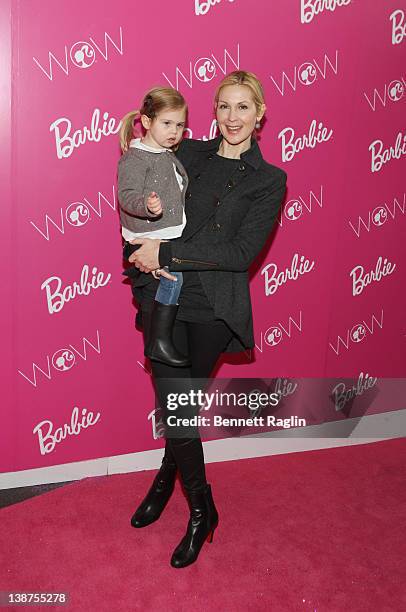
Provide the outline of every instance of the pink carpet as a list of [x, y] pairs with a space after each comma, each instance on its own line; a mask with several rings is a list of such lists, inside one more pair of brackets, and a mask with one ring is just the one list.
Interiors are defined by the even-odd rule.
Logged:
[[343, 612], [372, 611], [406, 611], [406, 520], [406, 439], [396, 439], [370, 444], [207, 465], [208, 480], [212, 485], [220, 520], [212, 544], [205, 543], [197, 563], [178, 571], [168, 564], [172, 551], [184, 533], [188, 516], [187, 504], [179, 484], [160, 521], [138, 531], [130, 526], [130, 516], [149, 486], [155, 471], [85, 479], [1, 510], [0, 535], [3, 553], [0, 568], [0, 590], [17, 590], [70, 593], [70, 605], [64, 608], [56, 606], [12, 608], [18, 610], [53, 609], [91, 612], [152, 611], [294, 611]]

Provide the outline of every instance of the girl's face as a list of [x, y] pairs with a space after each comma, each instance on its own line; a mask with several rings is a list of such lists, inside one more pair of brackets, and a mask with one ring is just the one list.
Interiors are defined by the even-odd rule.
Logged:
[[258, 114], [251, 89], [245, 85], [228, 85], [223, 87], [220, 91], [218, 102], [216, 108], [216, 117], [219, 129], [225, 140], [232, 145], [241, 145], [245, 148], [249, 148], [250, 144], [251, 135], [255, 127], [256, 122], [260, 120], [265, 112]]
[[165, 110], [160, 113], [152, 120], [145, 115], [141, 116], [142, 125], [146, 130], [146, 135], [143, 141], [151, 146], [159, 148], [170, 148], [178, 144], [182, 137], [185, 125], [186, 117], [186, 109], [181, 110]]

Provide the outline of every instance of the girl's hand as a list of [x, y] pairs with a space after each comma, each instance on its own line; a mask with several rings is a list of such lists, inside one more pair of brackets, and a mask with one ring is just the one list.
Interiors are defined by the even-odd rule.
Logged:
[[161, 214], [162, 214], [162, 204], [160, 198], [156, 192], [151, 192], [147, 200], [147, 207], [149, 211], [153, 214], [157, 216]]
[[131, 244], [138, 244], [143, 245], [138, 250], [131, 254], [128, 260], [136, 266], [140, 271], [148, 273], [159, 268], [159, 246], [161, 241], [157, 239], [145, 238], [141, 238], [130, 241]]

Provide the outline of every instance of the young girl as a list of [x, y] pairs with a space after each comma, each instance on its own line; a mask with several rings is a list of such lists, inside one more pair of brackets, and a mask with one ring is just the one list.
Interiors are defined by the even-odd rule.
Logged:
[[[182, 95], [173, 88], [155, 87], [145, 95], [140, 110], [130, 112], [123, 118], [119, 136], [123, 154], [118, 163], [118, 191], [120, 218], [124, 243], [124, 255], [127, 259], [140, 246], [131, 244], [130, 241], [139, 238], [149, 238], [169, 240], [180, 236], [186, 223], [184, 208], [188, 178], [184, 167], [174, 154], [172, 148], [179, 144], [183, 134], [187, 113], [187, 105]], [[190, 365], [189, 360], [176, 349], [172, 341], [172, 329], [178, 306], [178, 300], [182, 284], [182, 273], [172, 274], [177, 279], [172, 281], [166, 267], [167, 277], [161, 276], [159, 271], [155, 272], [155, 277], [160, 276], [152, 313], [150, 339], [143, 353], [152, 360], [160, 361], [169, 365], [182, 367]], [[134, 121], [139, 115], [146, 135], [142, 138], [134, 138]], [[133, 267], [123, 273], [129, 276], [140, 273]]]

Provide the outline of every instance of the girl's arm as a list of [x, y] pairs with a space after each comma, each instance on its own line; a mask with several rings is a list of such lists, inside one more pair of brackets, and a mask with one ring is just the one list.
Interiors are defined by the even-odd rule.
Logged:
[[140, 160], [135, 160], [127, 156], [123, 156], [119, 161], [118, 168], [118, 197], [120, 208], [126, 213], [132, 216], [142, 218], [154, 218], [158, 215], [151, 212], [147, 206], [149, 194], [144, 192], [144, 187], [148, 173], [150, 172], [150, 167], [145, 163]]

